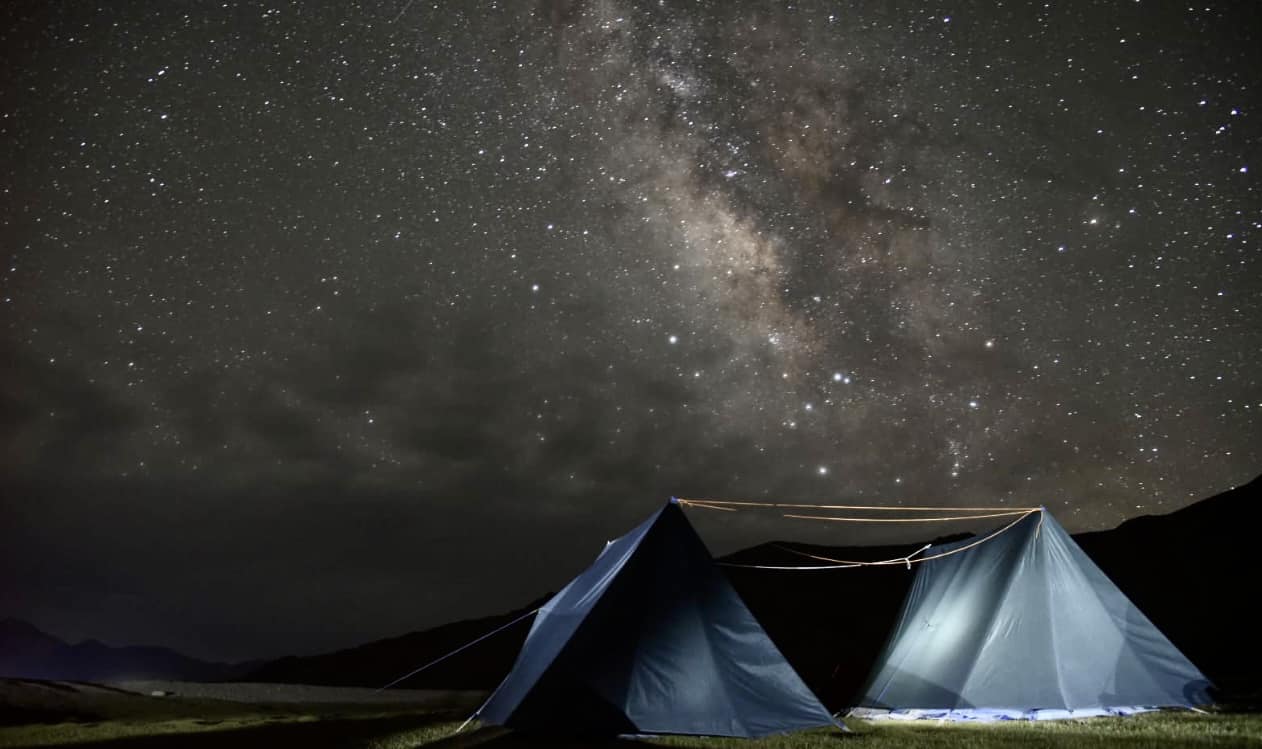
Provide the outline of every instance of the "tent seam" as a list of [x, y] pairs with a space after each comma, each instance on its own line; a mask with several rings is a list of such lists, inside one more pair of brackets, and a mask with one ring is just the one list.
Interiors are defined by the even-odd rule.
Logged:
[[[725, 678], [718, 683], [732, 715], [737, 715], [740, 727], [748, 735], [749, 730], [742, 717], [740, 717], [732, 698]], [[715, 646], [711, 634], [711, 628], [702, 626], [703, 634], [712, 662], [719, 663], [716, 653]], [[770, 642], [769, 636], [767, 641]]]
[[[910, 613], [912, 597], [917, 593], [917, 588], [924, 585], [921, 575], [929, 569], [927, 566], [918, 569], [916, 575], [913, 579], [911, 588], [904, 600], [903, 607], [896, 625], [887, 638], [887, 642], [878, 659], [878, 663], [888, 663], [886, 655], [892, 655], [897, 643], [909, 628], [905, 626]], [[873, 703], [879, 703], [892, 684], [896, 675], [910, 653], [910, 649], [905, 649], [898, 663], [887, 676], [884, 684], [874, 699]], [[868, 687], [863, 689], [861, 700], [872, 690]], [[878, 674], [885, 669], [878, 669]]]
[[[1079, 546], [1075, 545], [1083, 558], [1074, 560], [1084, 578], [1088, 577], [1087, 572], [1092, 569], [1105, 579], [1135, 613], [1147, 624], [1149, 629], [1164, 641], [1165, 645], [1171, 649], [1192, 666], [1194, 670], [1205, 679], [1204, 675], [1148, 616], [1112, 578]], [[1134, 658], [1153, 683], [1161, 683], [1161, 680], [1155, 678], [1153, 667], [1157, 664], [1147, 657]], [[1135, 655], [1129, 629], [1124, 623], [1113, 622], [1123, 634], [1123, 644]], [[1089, 585], [1092, 593], [1100, 607], [1113, 618], [1111, 611], [1095, 585]]]
[[[540, 671], [534, 683], [538, 683], [552, 671], [597, 607], [603, 600], [617, 578], [616, 574], [614, 579], [603, 588], [582, 615], [566, 639], [557, 649], [547, 666]], [[643, 534], [636, 540], [618, 568], [620, 572], [639, 551], [647, 533], [657, 521], [663, 511], [659, 510], [652, 518]], [[509, 672], [474, 713], [474, 717], [479, 716], [499, 693], [512, 676], [518, 665], [516, 661]], [[534, 688], [533, 683], [507, 714], [506, 719], [515, 715], [525, 698]], [[610, 544], [606, 544], [596, 558], [579, 576], [590, 570], [608, 551]], [[564, 587], [537, 611], [542, 612], [550, 606], [566, 591]], [[518, 661], [526, 651], [526, 647], [535, 630], [532, 624], [532, 629], [518, 654]], [[537, 616], [534, 624], [542, 624], [541, 618]], [[577, 577], [570, 581], [566, 588], [573, 583]], [[548, 611], [543, 618], [552, 613]]]
[[992, 608], [982, 641], [982, 648], [977, 651], [961, 684], [961, 688], [956, 698], [956, 708], [958, 708], [965, 692], [967, 692], [982, 650], [990, 639], [998, 620], [999, 611], [1003, 608], [1011, 594], [1017, 575], [1018, 564], [1012, 564], [1009, 569], [1003, 592], [996, 605]]
[[[1065, 689], [1058, 646], [1058, 639], [1057, 614], [1053, 609], [1053, 599], [1052, 595], [1053, 585], [1050, 580], [1050, 566], [1045, 572], [1049, 579], [1045, 586], [1047, 613], [1049, 623], [1052, 660], [1056, 672], [1057, 688], [1064, 708], [1071, 711], [1074, 709], [1071, 705]], [[1042, 523], [1042, 517], [1040, 517], [1039, 532], [1034, 540], [1037, 552], [1041, 553], [1049, 547], [1041, 533]]]

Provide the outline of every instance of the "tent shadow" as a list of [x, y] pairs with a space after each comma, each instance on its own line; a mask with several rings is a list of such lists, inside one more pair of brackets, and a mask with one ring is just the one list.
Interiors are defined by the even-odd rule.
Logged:
[[[473, 731], [448, 737], [425, 745], [426, 749], [464, 749], [468, 747], [492, 747], [496, 749], [547, 747], [606, 749], [626, 749], [637, 746], [651, 746], [649, 742], [630, 736], [598, 738], [568, 737], [521, 732], [496, 726], [486, 726]], [[821, 740], [855, 740], [864, 738], [859, 734], [835, 730], [824, 734], [811, 734]]]
[[879, 699], [884, 693], [879, 693], [877, 698], [865, 700], [861, 697], [857, 704], [862, 707], [884, 710], [912, 707], [919, 709], [946, 710], [957, 710], [972, 709], [977, 707], [964, 699], [959, 693], [935, 682], [930, 681], [918, 674], [902, 669], [894, 669], [894, 674], [888, 678], [888, 683], [897, 687], [896, 691], [902, 695], [915, 695], [914, 704], [892, 704]]
[[647, 743], [628, 737], [569, 737], [517, 731], [497, 726], [484, 726], [473, 731], [454, 735], [424, 745], [427, 749], [431, 747], [435, 749], [462, 749], [466, 747], [493, 747], [497, 748], [522, 747], [590, 747], [594, 749], [611, 748], [622, 748], [647, 745]]

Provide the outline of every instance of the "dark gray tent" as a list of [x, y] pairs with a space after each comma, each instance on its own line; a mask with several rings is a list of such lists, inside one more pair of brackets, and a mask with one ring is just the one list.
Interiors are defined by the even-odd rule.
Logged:
[[[1012, 528], [972, 548], [920, 564], [896, 626], [860, 699], [860, 707], [939, 717], [1052, 717], [1130, 712], [1136, 709], [1209, 704], [1208, 681], [1099, 569], [1048, 512], [1042, 510], [1021, 518]], [[972, 542], [968, 541], [931, 548], [926, 556], [950, 552]]]
[[707, 550], [674, 501], [626, 535], [608, 544], [594, 563], [549, 601], [540, 611], [511, 672], [476, 714], [484, 721], [526, 730], [597, 734], [685, 734], [750, 737], [832, 724], [836, 722], [785, 660], [724, 577], [716, 569]]

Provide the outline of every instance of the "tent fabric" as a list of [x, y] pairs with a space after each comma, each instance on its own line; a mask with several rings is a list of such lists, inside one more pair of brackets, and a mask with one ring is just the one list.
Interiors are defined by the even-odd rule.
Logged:
[[710, 554], [674, 501], [626, 535], [609, 543], [592, 565], [555, 595], [540, 611], [511, 672], [477, 713], [483, 721], [519, 729], [557, 733], [616, 734], [679, 734], [754, 737], [811, 727], [837, 724], [780, 653], [712, 561]]
[[[1210, 703], [1208, 680], [1101, 571], [1045, 509], [1021, 519], [1014, 527], [977, 547], [920, 564], [895, 627], [859, 700], [859, 707], [943, 717], [943, 711], [969, 716], [996, 714], [1030, 717], [1072, 717], [1146, 707], [1190, 707]], [[936, 547], [928, 554], [949, 552], [968, 541]]]

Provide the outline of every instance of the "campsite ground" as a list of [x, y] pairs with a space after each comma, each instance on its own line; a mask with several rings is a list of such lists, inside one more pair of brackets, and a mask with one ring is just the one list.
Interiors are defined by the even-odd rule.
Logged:
[[[555, 739], [534, 739], [492, 727], [474, 727], [456, 735], [460, 720], [479, 701], [478, 693], [410, 691], [375, 693], [371, 690], [298, 687], [283, 685], [212, 685], [137, 683], [113, 686], [0, 679], [0, 747], [71, 746], [81, 749], [151, 749], [168, 746], [245, 749], [268, 746], [395, 748], [429, 746], [438, 749], [485, 747], [489, 749], [559, 746]], [[631, 747], [636, 746], [762, 749], [808, 749], [843, 746], [865, 749], [928, 747], [943, 749], [1141, 747], [1262, 747], [1262, 713], [1166, 713], [1125, 718], [988, 725], [891, 724], [848, 721], [853, 733], [819, 730], [755, 741], [674, 737], [638, 741], [578, 742], [571, 746]]]
[[479, 692], [356, 689], [266, 684], [207, 684], [176, 682], [126, 682], [112, 685], [20, 679], [0, 679], [0, 747], [56, 746], [128, 748], [176, 746], [209, 747], [301, 746], [320, 747], [413, 747], [451, 733], [446, 723], [473, 710], [484, 695]]

